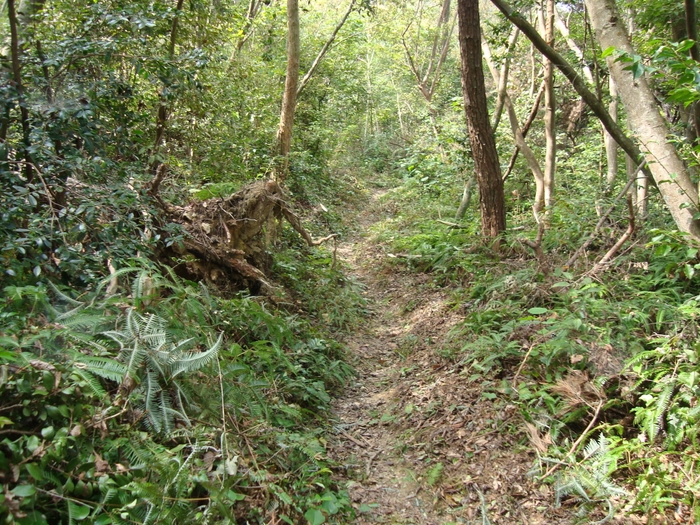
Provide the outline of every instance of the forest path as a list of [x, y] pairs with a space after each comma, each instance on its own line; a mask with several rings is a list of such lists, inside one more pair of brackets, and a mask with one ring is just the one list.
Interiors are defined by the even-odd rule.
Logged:
[[454, 362], [454, 349], [462, 345], [450, 339], [450, 331], [463, 320], [463, 312], [451, 304], [449, 290], [436, 285], [434, 276], [407, 270], [404, 264], [391, 264], [388, 260], [397, 261], [371, 231], [371, 226], [392, 218], [394, 210], [389, 200], [381, 199], [386, 191], [376, 191], [358, 216], [359, 234], [338, 246], [338, 255], [349, 269], [348, 274], [363, 285], [371, 314], [345, 343], [358, 375], [333, 404], [335, 437], [330, 444], [330, 455], [345, 468], [345, 477], [354, 506], [360, 510], [355, 524], [434, 525], [463, 524], [541, 524], [570, 523], [570, 516], [553, 507], [553, 497], [548, 486], [535, 483], [527, 475], [534, 461], [531, 447], [523, 446], [522, 421], [514, 404], [495, 403], [491, 395], [484, 396], [484, 381], [471, 379], [462, 365]]

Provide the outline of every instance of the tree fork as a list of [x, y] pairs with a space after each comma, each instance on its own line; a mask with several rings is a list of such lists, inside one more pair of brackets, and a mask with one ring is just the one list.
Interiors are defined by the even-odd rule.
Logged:
[[585, 82], [572, 66], [557, 52], [545, 42], [534, 27], [519, 13], [515, 11], [503, 0], [491, 0], [494, 6], [498, 8], [506, 17], [510, 21], [520, 29], [538, 50], [542, 54], [550, 60], [555, 67], [560, 70], [602, 123], [608, 132], [626, 153], [631, 156], [638, 165], [642, 159], [642, 152], [636, 145], [621, 129], [612, 119], [599, 99], [586, 87]]

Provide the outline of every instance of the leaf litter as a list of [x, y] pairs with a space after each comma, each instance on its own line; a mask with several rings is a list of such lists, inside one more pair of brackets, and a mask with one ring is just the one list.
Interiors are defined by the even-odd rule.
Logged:
[[[469, 377], [460, 365], [441, 355], [440, 351], [449, 340], [449, 331], [464, 318], [449, 303], [449, 291], [432, 285], [433, 277], [385, 263], [391, 256], [373, 236], [364, 233], [339, 246], [338, 253], [355, 279], [363, 283], [372, 314], [364, 326], [346, 340], [350, 359], [357, 371], [357, 378], [333, 404], [335, 437], [330, 444], [330, 455], [342, 465], [340, 479], [347, 484], [354, 507], [359, 511], [355, 524], [439, 525], [458, 524], [541, 524], [582, 523], [572, 498], [557, 508], [552, 488], [529, 474], [535, 464], [537, 449], [546, 446], [549, 436], [527, 426], [516, 407], [489, 391], [484, 382]], [[371, 225], [383, 219], [377, 193], [358, 219], [362, 232], [368, 232]]]

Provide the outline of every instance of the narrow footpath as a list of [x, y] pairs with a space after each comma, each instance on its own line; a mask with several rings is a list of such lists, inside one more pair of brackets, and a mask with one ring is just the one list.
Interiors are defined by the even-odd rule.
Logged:
[[450, 303], [449, 290], [436, 286], [432, 275], [408, 271], [371, 233], [371, 226], [392, 215], [382, 203], [381, 194], [376, 193], [359, 218], [359, 235], [338, 247], [338, 255], [349, 269], [348, 274], [364, 286], [371, 315], [346, 344], [358, 377], [333, 404], [335, 438], [330, 445], [330, 453], [343, 467], [353, 503], [359, 511], [356, 524], [437, 525], [460, 524], [551, 524], [572, 522], [571, 510], [556, 509], [550, 486], [538, 483], [527, 475], [533, 465], [534, 450], [524, 433], [523, 422], [515, 406], [485, 393], [483, 381], [459, 362], [461, 344], [450, 331], [464, 318], [459, 306]]

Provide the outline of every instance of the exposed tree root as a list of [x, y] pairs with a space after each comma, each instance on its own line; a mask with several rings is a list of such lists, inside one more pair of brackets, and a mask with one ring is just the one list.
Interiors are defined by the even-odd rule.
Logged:
[[[277, 222], [284, 217], [311, 247], [335, 237], [331, 235], [315, 241], [303, 226], [300, 219], [291, 209], [279, 184], [271, 180], [250, 183], [237, 192], [227, 197], [192, 202], [182, 207], [172, 205], [162, 200], [154, 191], [150, 192], [171, 221], [181, 225], [187, 233], [183, 245], [171, 247], [170, 252], [162, 254], [170, 259], [178, 273], [192, 280], [203, 280], [226, 292], [247, 288], [256, 293], [272, 295], [273, 289], [266, 274], [270, 269], [272, 258], [268, 251]], [[157, 183], [150, 188], [157, 188]]]

